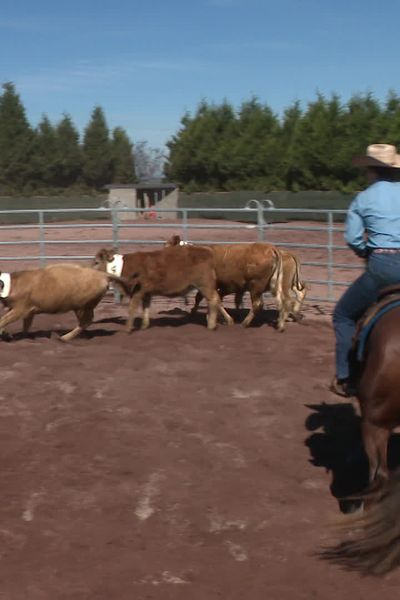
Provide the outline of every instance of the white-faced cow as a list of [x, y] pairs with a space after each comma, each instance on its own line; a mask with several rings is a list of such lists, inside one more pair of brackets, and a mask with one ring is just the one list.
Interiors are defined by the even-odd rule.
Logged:
[[191, 289], [199, 289], [208, 302], [207, 328], [216, 329], [217, 313], [221, 306], [220, 300], [216, 286], [216, 277], [213, 252], [205, 247], [186, 246], [181, 248], [173, 246], [164, 248], [160, 250], [137, 252], [121, 255], [112, 250], [102, 249], [96, 254], [93, 264], [95, 268], [117, 275], [129, 280], [133, 285], [129, 306], [127, 324], [127, 332], [132, 330], [136, 311], [141, 303], [143, 308], [142, 329], [148, 328], [150, 322], [150, 305], [152, 296], [159, 295], [170, 297], [185, 296]]

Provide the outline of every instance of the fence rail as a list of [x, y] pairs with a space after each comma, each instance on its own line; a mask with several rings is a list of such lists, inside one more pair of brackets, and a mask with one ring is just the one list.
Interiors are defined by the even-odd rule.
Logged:
[[[266, 201], [253, 200], [244, 208], [175, 208], [158, 210], [150, 209], [147, 214], [157, 217], [150, 221], [139, 217], [146, 217], [146, 211], [121, 207], [108, 208], [0, 210], [0, 223], [3, 215], [7, 215], [7, 224], [0, 224], [0, 269], [3, 262], [32, 261], [44, 266], [51, 260], [90, 260], [100, 246], [111, 245], [116, 248], [138, 246], [160, 246], [171, 233], [179, 233], [183, 240], [201, 244], [240, 243], [255, 241], [269, 242], [279, 247], [295, 250], [301, 261], [306, 281], [320, 293], [316, 297], [312, 289], [308, 296], [309, 301], [333, 303], [337, 297], [337, 288], [349, 286], [349, 281], [343, 280], [343, 273], [352, 273], [361, 267], [343, 242], [343, 226], [334, 222], [346, 214], [346, 210], [275, 208]], [[35, 222], [27, 224], [10, 224], [10, 215], [15, 215], [16, 221], [20, 221], [23, 214], [35, 215]], [[307, 222], [307, 216], [317, 212], [321, 220], [318, 224]], [[287, 223], [285, 216], [297, 214], [299, 220]], [[85, 213], [86, 222], [72, 222], [71, 216], [78, 220]], [[227, 218], [234, 213], [235, 222], [227, 222], [220, 217]], [[84, 246], [90, 249], [90, 253], [78, 252]], [[93, 221], [87, 222], [87, 213], [93, 214]], [[53, 248], [63, 248], [61, 252], [52, 253]], [[98, 237], [91, 237], [91, 231], [97, 231]], [[207, 220], [201, 220], [202, 213], [207, 213]], [[37, 248], [37, 253], [26, 251], [30, 248]], [[53, 222], [63, 217], [67, 222]], [[7, 252], [19, 248], [16, 252]]]

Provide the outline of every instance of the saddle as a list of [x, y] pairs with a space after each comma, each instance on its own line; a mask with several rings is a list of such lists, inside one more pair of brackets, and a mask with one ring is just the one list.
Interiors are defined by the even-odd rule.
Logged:
[[358, 361], [362, 361], [364, 354], [366, 344], [368, 337], [377, 321], [387, 312], [395, 308], [400, 306], [400, 283], [399, 283], [383, 288], [379, 293], [377, 301], [369, 307], [358, 322], [353, 340], [353, 349]]

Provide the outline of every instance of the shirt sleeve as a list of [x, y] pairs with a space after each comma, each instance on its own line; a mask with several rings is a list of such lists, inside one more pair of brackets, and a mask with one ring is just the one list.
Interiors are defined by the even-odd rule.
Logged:
[[351, 204], [348, 210], [345, 226], [345, 233], [344, 235], [346, 243], [359, 255], [364, 255], [366, 250], [366, 243], [364, 235], [365, 231], [364, 223], [359, 204], [359, 197], [357, 196]]

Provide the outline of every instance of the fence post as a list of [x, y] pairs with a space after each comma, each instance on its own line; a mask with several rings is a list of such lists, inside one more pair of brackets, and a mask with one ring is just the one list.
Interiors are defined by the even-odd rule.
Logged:
[[264, 225], [265, 225], [263, 213], [263, 207], [261, 203], [262, 202], [256, 201], [257, 203], [257, 215], [258, 235], [258, 240], [260, 241], [264, 241]]
[[188, 242], [188, 212], [186, 208], [184, 208], [182, 212], [182, 240], [186, 242], [187, 240]]
[[333, 256], [333, 215], [330, 210], [328, 213], [328, 263], [327, 267], [328, 283], [328, 301], [334, 301], [333, 284], [333, 261], [334, 263]]
[[46, 267], [46, 260], [45, 239], [44, 218], [44, 214], [42, 210], [39, 210], [38, 214], [39, 228], [39, 243], [40, 263], [40, 267]]
[[[117, 252], [119, 249], [119, 215], [118, 210], [114, 206], [111, 208], [112, 230], [113, 247]], [[113, 286], [114, 300], [117, 303], [121, 303], [121, 294], [119, 290], [114, 287]]]

